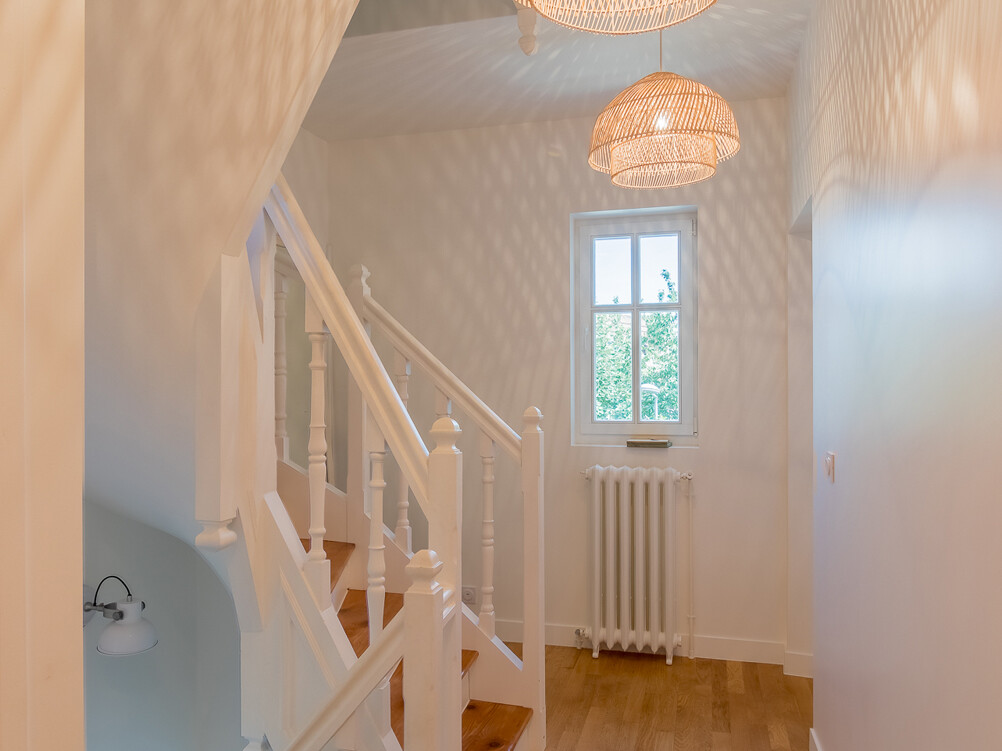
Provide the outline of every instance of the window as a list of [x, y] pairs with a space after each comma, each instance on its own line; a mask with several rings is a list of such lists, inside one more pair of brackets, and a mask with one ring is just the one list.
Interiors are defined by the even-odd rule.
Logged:
[[656, 209], [631, 212], [602, 212], [572, 216], [572, 243], [574, 306], [572, 318], [572, 391], [575, 444], [618, 444], [631, 437], [695, 436], [696, 296], [695, 213], [691, 210]]

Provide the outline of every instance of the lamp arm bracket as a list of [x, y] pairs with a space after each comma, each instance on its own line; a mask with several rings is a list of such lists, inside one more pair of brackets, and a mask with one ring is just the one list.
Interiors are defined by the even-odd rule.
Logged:
[[117, 603], [112, 603], [109, 605], [102, 603], [97, 604], [91, 603], [84, 603], [84, 612], [100, 612], [106, 618], [113, 620], [123, 620], [124, 614], [121, 610], [117, 608]]

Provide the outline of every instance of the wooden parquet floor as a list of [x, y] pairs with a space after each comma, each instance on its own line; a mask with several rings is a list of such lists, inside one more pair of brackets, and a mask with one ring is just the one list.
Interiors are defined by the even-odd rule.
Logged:
[[782, 666], [676, 657], [669, 667], [663, 657], [603, 651], [596, 661], [590, 651], [561, 647], [546, 647], [547, 751], [807, 751], [812, 720], [812, 680], [783, 676]]

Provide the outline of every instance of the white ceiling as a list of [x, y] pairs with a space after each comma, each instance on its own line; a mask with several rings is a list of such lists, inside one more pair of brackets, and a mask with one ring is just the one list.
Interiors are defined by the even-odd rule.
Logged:
[[[518, 48], [519, 33], [510, 0], [362, 0], [349, 32], [340, 47], [306, 119], [306, 129], [330, 141], [596, 115], [620, 90], [658, 68], [658, 34], [609, 37], [568, 30], [542, 19], [537, 23], [538, 52], [527, 58]], [[698, 79], [732, 101], [784, 95], [790, 80], [808, 17], [815, 0], [722, 0], [700, 16], [664, 32], [664, 69]]]

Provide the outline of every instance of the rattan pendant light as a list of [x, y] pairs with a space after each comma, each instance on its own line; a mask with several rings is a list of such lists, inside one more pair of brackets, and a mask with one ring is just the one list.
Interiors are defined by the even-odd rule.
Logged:
[[659, 71], [645, 77], [618, 94], [598, 116], [591, 139], [589, 163], [594, 169], [610, 174], [614, 184], [630, 188], [669, 188], [705, 180], [714, 175], [718, 163], [732, 157], [740, 148], [739, 132], [732, 110], [725, 100], [705, 85], [674, 73]]
[[570, 28], [597, 33], [614, 35], [639, 33], [660, 30], [682, 22], [702, 12], [714, 4], [717, 0], [514, 0], [518, 4], [533, 8], [541, 15], [559, 24]]

